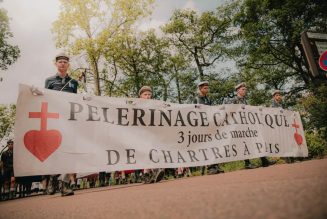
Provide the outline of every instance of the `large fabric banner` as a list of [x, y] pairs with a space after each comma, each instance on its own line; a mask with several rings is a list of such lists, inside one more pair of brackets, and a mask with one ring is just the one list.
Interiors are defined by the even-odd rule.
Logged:
[[81, 94], [74, 94], [44, 89], [44, 95], [33, 95], [29, 86], [20, 84], [15, 127], [14, 170], [16, 176], [65, 173], [78, 173], [153, 168], [168, 168], [197, 166], [255, 158], [266, 156], [273, 157], [302, 157], [307, 156], [308, 152], [303, 129], [299, 113], [278, 108], [272, 108], [238, 105], [224, 105], [212, 106], [188, 104], [176, 104], [153, 100], [100, 97], [86, 97]]

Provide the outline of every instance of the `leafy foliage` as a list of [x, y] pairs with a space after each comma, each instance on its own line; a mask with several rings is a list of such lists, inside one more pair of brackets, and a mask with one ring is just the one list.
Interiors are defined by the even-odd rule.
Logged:
[[85, 60], [91, 68], [94, 80], [94, 91], [96, 95], [101, 95], [100, 84], [100, 62], [109, 47], [110, 41], [117, 36], [121, 36], [121, 33], [128, 33], [136, 20], [149, 14], [149, 6], [152, 2], [152, 0], [120, 0], [121, 1], [107, 0], [96, 1], [88, 0], [61, 0], [61, 11], [58, 20], [53, 23], [53, 28], [52, 30], [55, 35], [56, 42], [56, 46], [60, 48], [66, 48], [72, 55], [85, 55]]
[[323, 84], [316, 89], [307, 94], [306, 96], [301, 99], [300, 98], [300, 103], [303, 117], [305, 120], [306, 129], [309, 130], [314, 130], [320, 132], [322, 137], [326, 140], [327, 140], [327, 100], [326, 95], [327, 89], [327, 85]]
[[304, 57], [304, 53], [301, 45], [300, 34], [305, 30], [320, 31], [327, 32], [327, 16], [325, 12], [327, 6], [327, 2], [322, 0], [307, 0], [303, 1], [289, 0], [283, 1], [267, 0], [263, 1], [259, 0], [245, 0], [240, 7], [240, 11], [234, 18], [235, 25], [238, 25], [241, 31], [241, 36], [243, 40], [242, 47], [244, 56], [239, 61], [240, 66], [263, 84], [266, 88], [269, 87], [273, 89], [284, 89], [290, 95], [292, 95], [309, 88], [312, 84], [314, 80], [310, 75], [308, 71], [308, 67]]
[[16, 106], [14, 105], [7, 105], [9, 106], [4, 105], [0, 105], [0, 142], [4, 139], [8, 138], [13, 135], [12, 130], [13, 132], [13, 127], [15, 119], [16, 111]]
[[310, 158], [320, 158], [324, 157], [327, 153], [327, 142], [325, 138], [320, 134], [317, 132], [307, 131], [306, 133], [305, 131], [305, 135], [308, 147], [309, 155]]
[[171, 42], [176, 48], [178, 50], [182, 51], [191, 60], [194, 65], [198, 69], [199, 79], [204, 80], [206, 79], [205, 68], [213, 67], [218, 60], [223, 60], [231, 51], [228, 45], [233, 38], [234, 34], [232, 29], [230, 29], [233, 20], [228, 16], [227, 9], [230, 6], [222, 7], [216, 12], [210, 11], [199, 14], [192, 10], [176, 10], [168, 23], [162, 27], [165, 34], [167, 34]]
[[14, 46], [9, 44], [8, 41], [14, 35], [10, 32], [9, 23], [9, 18], [8, 18], [6, 10], [0, 8], [0, 70], [5, 70], [9, 68], [7, 67], [11, 65], [19, 58], [20, 54], [20, 50], [19, 50], [18, 46]]

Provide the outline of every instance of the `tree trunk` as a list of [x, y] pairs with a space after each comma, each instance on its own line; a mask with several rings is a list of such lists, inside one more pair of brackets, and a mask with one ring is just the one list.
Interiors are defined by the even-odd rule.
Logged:
[[197, 53], [194, 53], [194, 57], [199, 73], [201, 82], [202, 81], [204, 80], [204, 76], [202, 66], [200, 63]]
[[117, 78], [118, 72], [116, 62], [114, 58], [113, 62], [114, 70], [114, 78], [110, 87], [109, 92], [109, 96], [111, 97], [112, 96], [112, 92], [116, 78]]
[[181, 98], [181, 93], [180, 89], [179, 76], [177, 69], [175, 67], [176, 78], [175, 76], [176, 80], [176, 84], [177, 92], [178, 103], [181, 104], [182, 103]]
[[98, 62], [93, 56], [91, 59], [91, 67], [93, 72], [94, 82], [94, 92], [96, 96], [100, 96], [101, 95], [100, 84], [99, 73], [98, 66]]
[[141, 88], [141, 81], [139, 76], [139, 72], [138, 71], [137, 66], [134, 59], [133, 58], [133, 63], [134, 77], [134, 81], [136, 90], [135, 93], [136, 91], [136, 96], [138, 96], [138, 92]]
[[164, 91], [163, 96], [163, 101], [167, 101], [168, 97], [168, 87], [164, 82], [163, 84]]

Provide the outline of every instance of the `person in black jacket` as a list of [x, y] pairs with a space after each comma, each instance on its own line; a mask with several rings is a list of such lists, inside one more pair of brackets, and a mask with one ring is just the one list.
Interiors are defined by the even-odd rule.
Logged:
[[15, 189], [15, 180], [13, 166], [13, 147], [14, 143], [13, 140], [8, 140], [7, 143], [8, 150], [4, 151], [1, 157], [1, 161], [3, 166], [4, 186], [4, 195], [5, 199], [9, 199], [14, 197]]

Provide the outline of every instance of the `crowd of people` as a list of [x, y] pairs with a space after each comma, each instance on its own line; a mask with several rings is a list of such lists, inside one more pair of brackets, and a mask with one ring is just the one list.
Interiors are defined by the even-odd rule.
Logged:
[[[100, 172], [97, 176], [98, 186], [102, 186], [125, 183], [158, 183], [163, 179], [171, 176], [177, 178], [184, 176], [191, 176], [195, 171], [200, 171], [201, 175], [210, 174], [219, 174], [224, 172], [219, 163], [207, 166], [190, 168], [164, 169], [127, 170], [109, 174], [105, 172]], [[41, 192], [44, 194], [52, 195], [60, 190], [62, 196], [67, 196], [74, 195], [74, 190], [81, 187], [81, 181], [76, 179], [76, 174], [72, 173], [58, 175], [34, 176], [24, 180], [28, 181], [27, 186], [27, 192], [30, 192], [31, 180], [38, 180], [42, 182], [41, 184], [43, 189]], [[18, 180], [14, 175], [13, 164], [13, 149], [14, 143], [12, 139], [7, 142], [7, 150], [2, 153], [1, 158], [1, 165], [0, 184], [1, 182], [0, 194], [2, 200], [10, 199], [16, 197]], [[71, 78], [68, 74], [69, 62], [69, 56], [63, 53], [59, 53], [55, 58], [55, 64], [57, 71], [56, 75], [50, 77], [45, 80], [45, 88], [48, 89], [73, 93], [77, 93], [78, 83], [75, 79]], [[198, 95], [193, 99], [193, 104], [213, 105], [213, 101], [209, 97], [209, 81], [203, 81], [198, 84]], [[247, 104], [246, 94], [247, 94], [246, 83], [241, 83], [235, 86], [236, 93], [235, 97], [225, 102], [225, 104]], [[271, 107], [279, 107], [283, 108], [281, 91], [277, 90], [272, 93], [272, 100]], [[139, 98], [148, 99], [152, 99], [152, 89], [148, 86], [144, 86], [138, 91]], [[270, 161], [265, 157], [261, 157], [261, 163], [263, 167], [275, 164], [275, 161]], [[248, 160], [244, 160], [244, 165], [246, 169], [258, 168]], [[33, 86], [32, 91], [34, 95], [42, 95], [42, 92]], [[295, 159], [289, 158], [290, 163]], [[94, 179], [91, 184], [95, 186]], [[24, 190], [21, 187], [20, 192]]]

